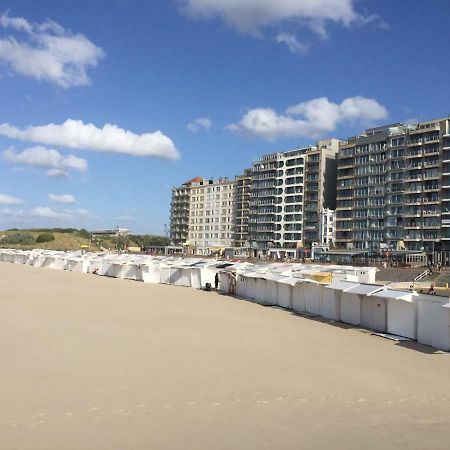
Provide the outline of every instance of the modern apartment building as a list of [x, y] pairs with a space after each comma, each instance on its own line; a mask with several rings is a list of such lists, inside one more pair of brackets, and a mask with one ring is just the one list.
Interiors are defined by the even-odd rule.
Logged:
[[172, 190], [170, 217], [170, 239], [173, 245], [184, 245], [188, 238], [189, 212], [191, 187], [192, 183], [198, 183], [204, 180], [200, 177], [197, 177], [184, 183], [179, 187], [174, 187]]
[[249, 246], [248, 235], [248, 227], [249, 209], [250, 199], [251, 177], [251, 169], [245, 169], [243, 174], [236, 176], [235, 180], [236, 182], [236, 202], [235, 235], [234, 239], [236, 247], [245, 248]]
[[307, 248], [311, 248], [313, 244], [320, 243], [322, 239], [320, 233], [320, 226], [321, 220], [320, 213], [324, 210], [335, 210], [336, 206], [337, 158], [339, 146], [339, 140], [335, 139], [319, 140], [315, 146], [306, 149], [305, 158], [304, 204], [303, 219], [303, 245]]
[[336, 246], [345, 249], [372, 250], [389, 249], [418, 251], [423, 250], [430, 254], [439, 251], [450, 251], [450, 154], [449, 119], [438, 119], [430, 121], [407, 125], [395, 124], [369, 129], [360, 135], [341, 142], [338, 155], [336, 226]]
[[252, 180], [249, 219], [249, 238], [250, 244], [255, 253], [264, 255], [272, 253], [282, 257], [298, 255], [298, 249], [304, 247], [311, 248], [312, 244], [320, 242], [319, 225], [319, 214], [322, 209], [335, 207], [336, 198], [336, 170], [339, 142], [336, 138], [317, 142], [317, 145], [285, 152], [280, 152], [266, 155], [254, 161], [251, 176]]
[[302, 239], [303, 217], [303, 192], [305, 149], [299, 149], [293, 151], [266, 155], [254, 161], [251, 176], [251, 191], [249, 215], [249, 243], [255, 254], [262, 255], [273, 253], [280, 256], [296, 256], [296, 250]]
[[222, 178], [216, 181], [210, 180], [204, 180], [192, 182], [190, 188], [188, 239], [186, 243], [192, 251], [200, 255], [207, 255], [212, 252], [222, 250], [227, 247], [234, 247], [234, 238], [236, 214], [236, 201], [237, 183], [235, 181]]

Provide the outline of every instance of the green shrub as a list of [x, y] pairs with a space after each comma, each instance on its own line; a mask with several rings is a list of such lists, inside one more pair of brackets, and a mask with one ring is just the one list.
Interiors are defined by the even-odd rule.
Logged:
[[36, 243], [44, 243], [52, 241], [55, 239], [54, 235], [51, 233], [50, 233], [44, 232], [46, 233], [41, 233], [36, 239]]
[[89, 239], [91, 237], [91, 233], [90, 233], [85, 229], [81, 229], [78, 231], [78, 235], [83, 238]]
[[20, 244], [27, 245], [34, 244], [35, 240], [32, 234], [28, 233], [21, 232], [17, 232], [9, 235], [2, 239], [2, 244], [10, 244], [15, 245]]

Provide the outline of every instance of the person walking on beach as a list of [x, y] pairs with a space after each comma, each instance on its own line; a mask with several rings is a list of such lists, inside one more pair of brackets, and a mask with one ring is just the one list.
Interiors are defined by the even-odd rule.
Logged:
[[219, 276], [217, 272], [215, 275], [215, 289], [218, 290], [219, 282]]

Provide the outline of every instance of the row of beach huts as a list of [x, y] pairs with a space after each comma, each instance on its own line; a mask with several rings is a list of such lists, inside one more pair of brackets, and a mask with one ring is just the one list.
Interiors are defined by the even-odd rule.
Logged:
[[0, 249], [0, 262], [24, 264], [39, 267], [134, 280], [149, 283], [167, 284], [200, 289], [214, 285], [216, 273], [219, 277], [219, 291], [224, 294], [231, 295], [266, 306], [276, 306], [301, 314], [321, 317], [328, 320], [342, 322], [389, 335], [405, 337], [445, 351], [450, 351], [450, 305], [448, 297], [392, 289], [375, 283], [377, 269], [366, 267], [309, 265], [281, 263], [263, 264], [252, 264], [248, 262], [211, 260], [142, 255], [102, 253], [64, 252], [45, 250], [30, 250]]

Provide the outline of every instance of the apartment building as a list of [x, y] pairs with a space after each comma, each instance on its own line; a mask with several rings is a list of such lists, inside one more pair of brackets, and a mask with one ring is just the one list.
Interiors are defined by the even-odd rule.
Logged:
[[395, 124], [369, 129], [360, 135], [341, 142], [338, 154], [336, 225], [336, 245], [341, 248], [377, 251], [381, 249], [389, 249], [419, 251], [424, 250], [428, 253], [450, 250], [450, 154], [449, 119], [438, 119], [430, 121], [407, 125]]
[[189, 213], [191, 187], [192, 183], [198, 183], [204, 180], [200, 177], [197, 177], [184, 183], [179, 187], [174, 187], [172, 190], [170, 216], [170, 239], [173, 245], [184, 245], [188, 239]]
[[249, 246], [248, 235], [248, 223], [250, 199], [251, 177], [251, 169], [245, 169], [242, 175], [238, 175], [235, 179], [236, 183], [236, 202], [235, 235], [234, 239], [236, 247], [245, 248]]
[[224, 178], [215, 181], [211, 180], [203, 180], [191, 183], [190, 192], [189, 214], [188, 239], [186, 243], [193, 253], [200, 255], [208, 255], [212, 252], [223, 250], [225, 247], [234, 247], [234, 238], [236, 214], [236, 201], [237, 185], [236, 181]]
[[285, 152], [280, 152], [266, 155], [254, 161], [251, 176], [251, 194], [249, 214], [249, 241], [254, 253], [263, 255], [272, 254], [283, 257], [298, 257], [298, 249], [304, 247], [311, 248], [313, 244], [320, 242], [319, 221], [320, 210], [334, 207], [336, 200], [336, 180], [337, 154], [340, 142], [334, 138], [317, 142], [317, 145]]
[[282, 257], [291, 256], [296, 256], [298, 246], [302, 239], [303, 217], [303, 203], [304, 157], [305, 149], [299, 149], [293, 151], [266, 155], [254, 161], [251, 176], [251, 189], [249, 213], [249, 243], [255, 254], [262, 255], [275, 254]]
[[[335, 210], [336, 206], [337, 159], [339, 147], [339, 140], [335, 139], [319, 140], [315, 146], [306, 148], [305, 157], [304, 205], [303, 218], [303, 245], [308, 248], [311, 248], [313, 244], [322, 242], [320, 227], [321, 221], [320, 213], [324, 210]], [[325, 220], [329, 217], [325, 215]]]

